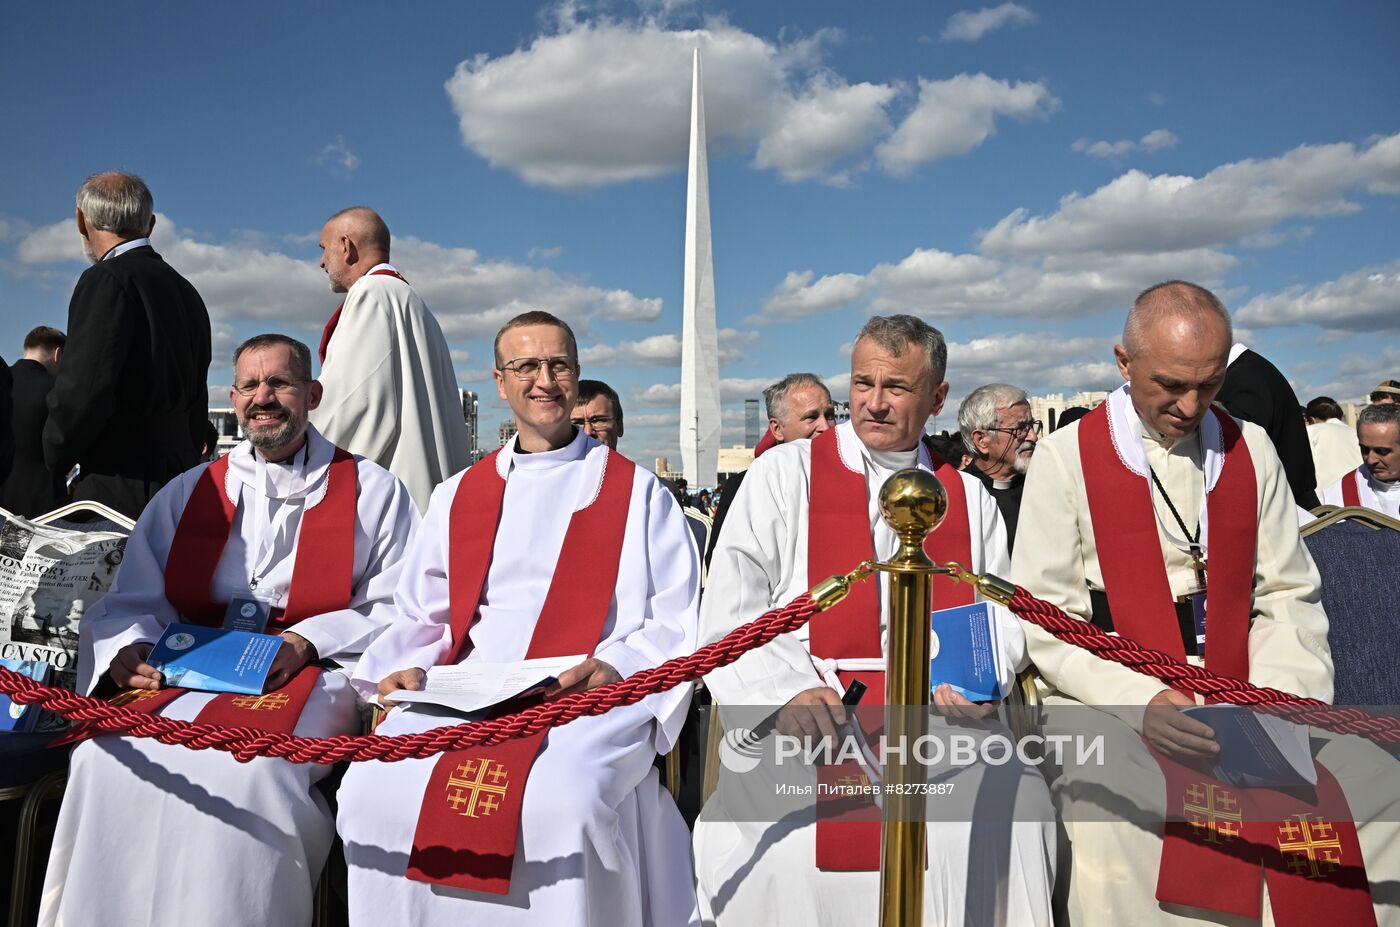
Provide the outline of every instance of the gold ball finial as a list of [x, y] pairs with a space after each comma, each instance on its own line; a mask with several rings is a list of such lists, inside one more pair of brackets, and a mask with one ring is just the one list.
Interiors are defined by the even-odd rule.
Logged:
[[947, 514], [948, 500], [946, 491], [937, 477], [930, 472], [914, 468], [899, 471], [889, 477], [880, 490], [879, 507], [882, 517], [906, 546], [920, 546], [925, 536], [937, 528]]

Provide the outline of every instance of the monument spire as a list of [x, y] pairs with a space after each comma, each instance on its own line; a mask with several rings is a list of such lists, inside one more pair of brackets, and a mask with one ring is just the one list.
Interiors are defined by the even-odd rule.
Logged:
[[691, 487], [716, 485], [721, 423], [715, 301], [708, 193], [708, 180], [700, 53], [698, 47], [694, 53], [685, 244], [685, 270], [683, 300], [680, 443], [684, 476]]

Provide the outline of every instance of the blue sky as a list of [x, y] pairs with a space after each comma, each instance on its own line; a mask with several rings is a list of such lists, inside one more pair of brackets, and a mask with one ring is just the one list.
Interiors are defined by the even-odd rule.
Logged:
[[679, 336], [690, 50], [698, 44], [704, 56], [717, 299], [727, 442], [743, 439], [742, 400], [789, 370], [815, 370], [844, 396], [850, 339], [870, 312], [914, 311], [942, 328], [950, 342], [951, 399], [995, 378], [1041, 392], [1112, 386], [1111, 348], [1132, 295], [1160, 279], [1186, 277], [1218, 290], [1247, 341], [1281, 366], [1304, 401], [1323, 392], [1350, 399], [1400, 371], [1400, 65], [1394, 52], [1400, 9], [1394, 2], [1024, 3], [423, 3], [406, 5], [263, 3], [28, 4], [10, 7], [0, 43], [7, 131], [0, 158], [0, 354], [12, 360], [30, 326], [65, 323], [68, 295], [83, 266], [71, 220], [73, 191], [88, 173], [116, 166], [142, 173], [156, 194], [158, 249], [202, 291], [215, 323], [214, 394], [226, 390], [228, 349], [256, 331], [284, 330], [312, 341], [337, 302], [317, 265], [316, 233], [330, 212], [360, 202], [382, 211], [395, 235], [394, 259], [438, 315], [453, 344], [462, 385], [483, 392], [483, 438], [508, 414], [489, 383], [489, 335], [523, 307], [548, 307], [577, 326], [586, 374], [611, 381], [623, 395], [629, 426], [622, 448], [649, 466], [656, 455], [678, 459]]

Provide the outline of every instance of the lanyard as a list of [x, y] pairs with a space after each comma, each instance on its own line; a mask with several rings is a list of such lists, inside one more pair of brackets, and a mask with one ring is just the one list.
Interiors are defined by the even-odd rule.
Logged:
[[1151, 478], [1181, 530], [1189, 545], [1189, 550], [1198, 584], [1204, 588], [1206, 573], [1206, 568], [1200, 543], [1201, 531], [1201, 523], [1199, 519], [1194, 533], [1189, 529], [1180, 513], [1174, 504], [1154, 469], [1149, 464], [1148, 468]]

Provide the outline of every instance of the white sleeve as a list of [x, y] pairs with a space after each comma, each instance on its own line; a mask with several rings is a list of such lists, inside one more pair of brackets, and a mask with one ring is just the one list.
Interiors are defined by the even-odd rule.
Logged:
[[346, 448], [387, 468], [398, 439], [401, 425], [397, 402], [402, 386], [398, 361], [397, 334], [389, 309], [380, 303], [376, 289], [363, 285], [348, 294], [319, 378], [324, 390], [321, 405], [310, 413], [311, 423], [332, 443]]

